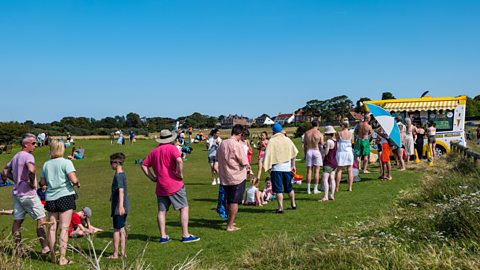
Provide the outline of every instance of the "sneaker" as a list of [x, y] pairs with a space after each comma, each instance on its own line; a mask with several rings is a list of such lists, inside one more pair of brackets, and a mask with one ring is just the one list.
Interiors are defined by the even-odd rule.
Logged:
[[311, 191], [309, 190], [307, 190], [307, 194], [311, 194]]
[[221, 179], [217, 178], [217, 184], [221, 185], [220, 184], [220, 180]]
[[284, 212], [285, 211], [281, 210], [278, 209], [273, 212], [276, 214], [283, 214]]
[[214, 180], [213, 178], [212, 185], [216, 185], [217, 183], [215, 179]]
[[318, 190], [314, 190], [313, 193], [315, 194], [319, 194], [322, 193]]
[[188, 236], [190, 237], [182, 237], [182, 240], [180, 240], [184, 243], [186, 243], [200, 241], [200, 237], [197, 237], [193, 235]]
[[166, 237], [162, 238], [160, 238], [160, 243], [163, 244], [167, 243], [167, 242], [171, 241], [171, 238], [167, 235]]

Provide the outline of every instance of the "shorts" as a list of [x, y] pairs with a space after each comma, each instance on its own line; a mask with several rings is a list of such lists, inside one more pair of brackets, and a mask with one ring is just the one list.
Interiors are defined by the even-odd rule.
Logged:
[[319, 167], [323, 165], [322, 155], [321, 154], [319, 150], [313, 149], [309, 149], [311, 150], [307, 150], [306, 157], [306, 166], [309, 167], [313, 167], [311, 166], [318, 167]]
[[436, 139], [435, 136], [428, 136], [428, 143], [432, 144], [436, 143]]
[[283, 187], [283, 192], [288, 193], [289, 193], [293, 190], [292, 183], [293, 174], [292, 172], [272, 171], [271, 173], [272, 189], [273, 193], [282, 193], [282, 185]]
[[217, 162], [216, 157], [217, 156], [208, 156], [208, 161], [210, 164], [213, 163]]
[[60, 198], [56, 200], [46, 202], [45, 209], [49, 212], [53, 213], [54, 212], [63, 212], [76, 209], [75, 196], [73, 193], [72, 195], [68, 195]]
[[158, 196], [157, 194], [158, 211], [168, 211], [171, 204], [175, 208], [173, 209], [178, 210], [187, 207], [188, 207], [188, 203], [187, 199], [185, 186], [184, 185], [181, 189], [174, 194], [169, 196]]
[[81, 159], [84, 157], [78, 153], [75, 153], [74, 155], [75, 159]]
[[369, 156], [370, 154], [370, 143], [368, 139], [358, 139], [355, 144], [355, 156], [359, 157], [360, 156]]
[[329, 173], [329, 174], [335, 171], [337, 169], [329, 166], [324, 165], [326, 166], [323, 167], [323, 173]]
[[125, 227], [126, 220], [127, 218], [127, 214], [123, 214], [125, 215], [113, 215], [112, 219], [113, 221], [113, 228], [116, 229], [121, 229]]
[[225, 193], [225, 197], [227, 204], [241, 204], [244, 192], [245, 190], [246, 182], [245, 180], [240, 183], [241, 184], [226, 186], [228, 185], [223, 185], [223, 186]]
[[388, 143], [384, 143], [383, 142], [381, 150], [382, 149], [380, 156], [380, 158], [381, 162], [387, 163], [385, 162], [390, 162], [390, 154], [391, 150], [389, 145]]
[[13, 195], [12, 197], [14, 205], [14, 220], [24, 220], [27, 213], [35, 220], [43, 218], [46, 216], [44, 207], [41, 203], [40, 199], [37, 195], [25, 196], [17, 196]]

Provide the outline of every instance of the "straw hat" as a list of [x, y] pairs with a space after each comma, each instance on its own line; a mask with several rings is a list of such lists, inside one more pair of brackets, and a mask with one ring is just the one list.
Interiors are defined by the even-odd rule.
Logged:
[[160, 137], [156, 139], [156, 141], [162, 144], [167, 144], [172, 142], [175, 141], [176, 137], [176, 135], [169, 130], [165, 129], [160, 131]]
[[336, 132], [334, 128], [332, 127], [334, 126], [328, 125], [330, 126], [326, 126], [325, 129], [325, 134], [335, 134]]

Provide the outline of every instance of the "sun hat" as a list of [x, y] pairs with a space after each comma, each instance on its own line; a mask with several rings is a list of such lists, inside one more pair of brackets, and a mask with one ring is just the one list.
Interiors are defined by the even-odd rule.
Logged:
[[336, 132], [334, 128], [332, 127], [334, 126], [328, 125], [330, 126], [326, 126], [325, 129], [325, 134], [335, 134]]
[[275, 123], [272, 128], [273, 133], [277, 133], [281, 132], [283, 128], [282, 127], [279, 123]]
[[165, 129], [160, 131], [160, 137], [156, 139], [156, 141], [162, 144], [165, 144], [173, 142], [176, 138], [176, 136], [169, 130]]

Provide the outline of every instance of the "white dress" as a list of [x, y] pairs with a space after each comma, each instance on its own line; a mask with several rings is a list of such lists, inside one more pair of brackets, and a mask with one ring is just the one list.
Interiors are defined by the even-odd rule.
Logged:
[[414, 140], [411, 126], [410, 129], [411, 130], [406, 129], [405, 136], [405, 145], [406, 153], [409, 157], [410, 156], [414, 155]]
[[351, 141], [350, 139], [346, 140], [342, 139], [340, 135], [339, 137], [336, 156], [337, 162], [337, 166], [349, 166], [353, 165], [354, 159], [353, 151]]

